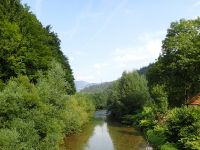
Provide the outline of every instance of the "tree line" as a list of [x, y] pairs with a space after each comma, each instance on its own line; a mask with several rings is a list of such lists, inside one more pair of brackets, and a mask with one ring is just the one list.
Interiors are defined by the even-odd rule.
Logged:
[[106, 93], [107, 108], [110, 114], [110, 118], [127, 124], [138, 126], [144, 133], [148, 140], [155, 148], [163, 150], [190, 149], [200, 149], [200, 119], [199, 115], [200, 111], [199, 107], [186, 106], [187, 102], [200, 91], [200, 22], [200, 18], [189, 20], [182, 19], [176, 22], [172, 22], [165, 38], [162, 43], [162, 52], [156, 62], [144, 67], [137, 71], [128, 72], [124, 72], [120, 78], [112, 83], [112, 86], [103, 91]]
[[62, 52], [60, 46], [60, 41], [56, 33], [52, 31], [51, 26], [44, 27], [36, 17], [29, 9], [28, 5], [22, 5], [20, 0], [1, 0], [0, 3], [0, 83], [0, 149], [5, 150], [29, 150], [33, 149], [44, 150], [52, 150], [59, 149], [65, 135], [69, 135], [81, 131], [83, 126], [89, 121], [93, 114], [95, 107], [91, 99], [87, 96], [75, 93], [74, 79], [72, 71], [67, 58]]

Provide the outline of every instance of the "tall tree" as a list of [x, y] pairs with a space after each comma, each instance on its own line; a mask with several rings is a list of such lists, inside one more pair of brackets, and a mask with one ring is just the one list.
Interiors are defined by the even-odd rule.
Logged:
[[140, 75], [139, 74], [137, 71], [133, 71], [133, 72], [126, 73], [128, 72], [123, 72], [122, 77], [114, 84], [113, 85], [113, 89], [109, 96], [111, 96], [108, 102], [110, 111], [112, 116], [117, 119], [121, 119], [123, 116], [128, 115], [134, 114], [136, 111], [140, 110], [145, 103], [149, 98], [149, 94], [147, 85], [147, 81], [144, 76]]
[[74, 80], [73, 74], [68, 61], [67, 57], [65, 57], [61, 50], [60, 45], [60, 41], [57, 35], [51, 31], [51, 26], [43, 27], [42, 24], [37, 19], [35, 15], [30, 12], [28, 7], [21, 4], [19, 0], [4, 0], [0, 2], [0, 38], [0, 78], [3, 82], [7, 82], [11, 77], [15, 77], [21, 74], [26, 75], [30, 78], [32, 82], [36, 82], [38, 75], [39, 70], [46, 72], [50, 67], [50, 63], [53, 59], [62, 64], [62, 66], [65, 70], [65, 76], [66, 80], [70, 83], [72, 90], [68, 92], [72, 95], [75, 91]]
[[167, 92], [169, 96], [169, 101], [171, 105], [180, 105], [184, 103], [190, 97], [196, 93], [200, 91], [200, 18], [193, 20], [185, 20], [183, 19], [178, 22], [173, 22], [168, 30], [166, 37], [163, 42], [162, 49], [162, 53], [157, 62], [153, 64], [149, 71], [147, 76], [148, 76], [149, 81], [151, 87], [157, 84], [164, 84]]

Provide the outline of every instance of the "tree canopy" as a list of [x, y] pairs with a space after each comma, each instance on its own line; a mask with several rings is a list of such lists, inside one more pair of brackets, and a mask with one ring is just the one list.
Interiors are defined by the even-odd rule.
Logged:
[[65, 71], [65, 75], [66, 81], [70, 82], [71, 89], [68, 93], [73, 94], [75, 91], [74, 82], [74, 78], [67, 57], [65, 57], [61, 50], [60, 45], [60, 41], [56, 33], [51, 30], [51, 26], [43, 27], [41, 23], [37, 19], [35, 15], [30, 12], [29, 7], [22, 5], [19, 0], [4, 0], [0, 2], [0, 38], [1, 36], [0, 43], [0, 78], [3, 82], [7, 82], [11, 77], [16, 77], [21, 74], [23, 75], [27, 75], [32, 82], [36, 82], [38, 75], [38, 71], [42, 71], [44, 72], [48, 70], [50, 62], [55, 59], [57, 62], [61, 63]]
[[162, 49], [162, 53], [158, 59], [158, 61], [151, 66], [147, 75], [149, 82], [150, 86], [153, 86], [157, 84], [164, 84], [167, 92], [169, 96], [169, 105], [180, 105], [186, 102], [187, 99], [195, 94], [200, 91], [200, 31], [200, 18], [199, 18], [195, 20], [185, 20], [183, 19], [177, 22], [173, 22], [168, 30], [166, 37], [163, 42]]

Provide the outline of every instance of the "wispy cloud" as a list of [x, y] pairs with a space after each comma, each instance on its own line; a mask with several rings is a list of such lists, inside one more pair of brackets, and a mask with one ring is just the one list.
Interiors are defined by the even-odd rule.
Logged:
[[200, 1], [196, 1], [193, 5], [193, 7], [199, 7], [200, 5]]
[[96, 69], [102, 69], [107, 66], [108, 66], [108, 63], [97, 63], [92, 66]]
[[155, 59], [160, 55], [161, 51], [162, 40], [165, 34], [165, 32], [156, 32], [154, 33], [145, 33], [138, 37], [135, 43], [138, 43], [138, 45], [136, 44], [129, 48], [117, 48], [113, 53], [113, 58], [112, 60], [117, 63], [117, 64], [123, 68], [127, 68], [131, 66], [136, 68], [141, 67], [145, 65], [149, 65], [147, 64], [156, 60]]
[[68, 30], [64, 31], [63, 30], [61, 34], [65, 37], [65, 39], [69, 40], [73, 40], [74, 38], [79, 32], [81, 28], [81, 24], [86, 20], [88, 19], [92, 19], [97, 18], [103, 15], [105, 13], [101, 12], [97, 12], [91, 11], [92, 5], [92, 0], [89, 0], [80, 12], [76, 17], [75, 22], [73, 28], [72, 28]]
[[106, 18], [102, 25], [94, 34], [85, 44], [83, 47], [87, 47], [91, 42], [99, 36], [99, 34], [103, 32], [103, 31], [108, 25], [112, 20], [112, 19], [122, 8], [125, 4], [127, 0], [122, 0], [111, 12]]
[[167, 32], [159, 31], [155, 31], [157, 32], [147, 33], [142, 33], [131, 42], [136, 43], [129, 47], [116, 48], [109, 54], [109, 59], [102, 59], [102, 61], [94, 63], [94, 64], [89, 65], [83, 69], [82, 67], [82, 70], [88, 70], [86, 72], [82, 71], [82, 75], [80, 70], [77, 75], [75, 75], [77, 80], [82, 80], [92, 82], [96, 82], [111, 81], [111, 80], [119, 78], [122, 72], [125, 70], [132, 71], [130, 70], [138, 69], [149, 64], [150, 63], [154, 62], [158, 57], [161, 52], [162, 40], [163, 40], [166, 33]]
[[114, 51], [113, 56], [113, 61], [117, 63], [120, 67], [126, 67], [127, 65], [128, 64], [134, 62], [143, 61], [148, 58], [147, 57], [147, 56], [143, 54], [142, 53], [143, 49], [137, 47], [137, 50], [136, 48], [132, 48], [122, 49], [118, 48]]

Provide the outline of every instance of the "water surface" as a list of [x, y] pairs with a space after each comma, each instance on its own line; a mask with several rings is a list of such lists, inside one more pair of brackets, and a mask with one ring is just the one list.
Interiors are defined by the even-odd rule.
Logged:
[[76, 135], [73, 135], [65, 138], [65, 142], [64, 149], [69, 150], [145, 150], [146, 144], [146, 143], [141, 133], [132, 127], [123, 126], [119, 124], [106, 121], [106, 111], [97, 111], [95, 115], [95, 117], [94, 121], [89, 124], [84, 128], [83, 132]]

